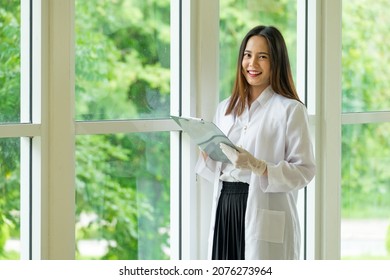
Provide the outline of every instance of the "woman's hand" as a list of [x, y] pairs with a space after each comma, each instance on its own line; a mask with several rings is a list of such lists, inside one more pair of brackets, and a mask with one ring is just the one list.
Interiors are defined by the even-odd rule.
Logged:
[[246, 150], [239, 147], [233, 148], [225, 144], [221, 143], [220, 147], [222, 151], [228, 158], [236, 168], [241, 169], [248, 169], [260, 176], [264, 175], [265, 172], [267, 168], [267, 165], [265, 161], [257, 159], [247, 151]]
[[200, 153], [204, 160], [207, 160], [208, 156], [208, 154], [203, 150], [199, 148]]

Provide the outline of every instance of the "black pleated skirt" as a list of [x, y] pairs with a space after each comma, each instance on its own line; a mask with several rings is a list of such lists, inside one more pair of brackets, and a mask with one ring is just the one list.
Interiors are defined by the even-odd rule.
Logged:
[[216, 214], [214, 233], [212, 255], [213, 260], [245, 260], [245, 216], [249, 186], [247, 183], [237, 182], [223, 182], [221, 194], [218, 203]]

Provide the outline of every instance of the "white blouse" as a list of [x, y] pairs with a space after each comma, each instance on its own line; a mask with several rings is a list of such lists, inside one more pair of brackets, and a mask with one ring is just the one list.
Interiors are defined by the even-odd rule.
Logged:
[[[239, 147], [244, 147], [245, 143], [248, 142], [247, 139], [253, 137], [253, 133], [252, 129], [256, 124], [253, 123], [253, 117], [257, 110], [260, 110], [262, 98], [259, 98], [264, 95], [260, 95], [252, 104], [249, 109], [248, 103], [243, 113], [239, 116], [235, 118], [234, 124], [232, 128], [228, 134], [228, 138]], [[251, 170], [244, 170], [235, 168], [232, 164], [223, 164], [222, 167], [221, 181], [234, 182], [242, 182], [249, 183], [251, 174]]]

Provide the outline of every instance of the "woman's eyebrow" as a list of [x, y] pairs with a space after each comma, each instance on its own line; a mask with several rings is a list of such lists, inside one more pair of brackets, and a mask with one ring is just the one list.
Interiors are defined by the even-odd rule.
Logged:
[[[267, 52], [259, 52], [256, 54], [264, 54], [269, 55], [269, 53]], [[244, 53], [251, 53], [253, 52], [249, 50], [245, 50]]]

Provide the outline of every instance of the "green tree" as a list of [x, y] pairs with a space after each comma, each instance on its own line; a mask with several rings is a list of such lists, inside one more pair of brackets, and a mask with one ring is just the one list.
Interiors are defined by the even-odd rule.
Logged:
[[76, 103], [77, 118], [85, 120], [94, 119], [148, 118], [169, 117], [170, 73], [169, 69], [170, 55], [170, 32], [169, 21], [170, 17], [169, 0], [160, 1], [152, 0], [145, 1], [125, 0], [105, 1], [76, 1], [76, 97]]

